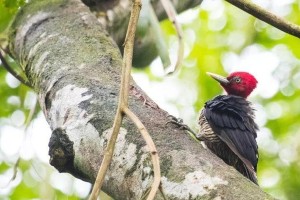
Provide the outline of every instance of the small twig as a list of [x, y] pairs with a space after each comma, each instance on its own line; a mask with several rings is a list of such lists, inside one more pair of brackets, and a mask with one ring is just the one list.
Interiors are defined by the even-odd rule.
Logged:
[[1, 49], [0, 52], [0, 59], [4, 68], [13, 76], [22, 83], [27, 86], [31, 88], [32, 88], [32, 87], [29, 82], [22, 77], [14, 71], [10, 65], [6, 62], [6, 60], [2, 54]]
[[107, 170], [111, 162], [117, 138], [120, 128], [122, 121], [123, 116], [121, 113], [121, 111], [119, 107], [118, 109], [115, 118], [113, 126], [112, 134], [108, 142], [107, 148], [106, 148], [102, 162], [95, 181], [89, 200], [96, 200], [99, 194], [101, 188], [103, 184], [104, 178]]
[[154, 198], [156, 193], [159, 187], [160, 183], [161, 176], [160, 173], [160, 168], [159, 157], [154, 143], [146, 128], [136, 115], [130, 110], [128, 108], [124, 108], [124, 112], [135, 124], [138, 129], [142, 135], [148, 146], [152, 160], [153, 166], [154, 176], [154, 180], [152, 184], [150, 192], [147, 198], [147, 200], [155, 199]]
[[132, 6], [132, 10], [130, 18], [126, 36], [124, 44], [124, 50], [123, 65], [122, 70], [120, 92], [118, 106], [112, 130], [112, 134], [105, 151], [103, 159], [95, 181], [93, 189], [89, 199], [92, 200], [96, 200], [103, 184], [104, 178], [107, 170], [111, 162], [117, 137], [119, 132], [123, 117], [122, 109], [128, 107], [128, 99], [130, 84], [130, 75], [131, 71], [133, 50], [136, 27], [141, 7], [141, 0], [135, 0]]
[[[26, 133], [27, 130], [31, 121], [32, 121], [34, 113], [35, 113], [37, 106], [37, 99], [35, 99], [35, 103], [33, 108], [31, 109], [30, 110], [30, 111], [26, 119], [25, 124], [24, 132]], [[13, 170], [13, 174], [11, 178], [5, 187], [7, 187], [11, 182], [15, 180], [16, 176], [17, 176], [18, 170], [17, 171], [20, 162], [21, 160], [20, 154], [21, 148], [20, 146], [19, 149], [19, 155], [17, 160], [15, 164], [14, 165]], [[28, 137], [28, 134], [25, 134], [25, 136], [23, 140], [23, 145]]]
[[34, 101], [35, 101], [34, 104], [34, 105], [30, 110], [27, 118], [25, 122], [25, 131], [28, 129], [29, 125], [33, 118], [35, 111], [36, 113], [38, 103], [37, 96]]
[[161, 0], [161, 2], [167, 14], [169, 19], [173, 24], [176, 30], [179, 44], [178, 49], [177, 56], [177, 60], [173, 71], [167, 73], [169, 74], [166, 75], [170, 75], [176, 72], [180, 69], [182, 61], [183, 61], [184, 53], [184, 46], [183, 37], [183, 33], [182, 29], [180, 25], [176, 19], [176, 15], [177, 15], [176, 11], [173, 5], [170, 1], [171, 0]]
[[286, 20], [285, 19], [278, 16], [255, 4], [248, 0], [225, 0], [228, 2], [244, 11], [273, 26], [287, 33], [296, 37], [300, 38], [300, 26], [297, 25]]
[[17, 175], [18, 170], [17, 170], [21, 159], [20, 156], [19, 156], [15, 164], [14, 163], [13, 171], [13, 175], [7, 185], [9, 185], [9, 183], [10, 183], [15, 180], [15, 179]]
[[151, 152], [154, 174], [154, 180], [151, 189], [150, 193], [147, 199], [149, 200], [153, 200], [160, 183], [160, 173], [159, 158], [154, 144], [150, 136], [147, 132], [144, 126], [140, 121], [128, 108], [128, 99], [130, 86], [131, 76], [130, 77], [131, 71], [133, 50], [136, 27], [141, 7], [141, 3], [140, 0], [134, 0], [132, 7], [132, 12], [130, 18], [126, 36], [124, 44], [124, 52], [120, 91], [118, 106], [113, 126], [112, 134], [107, 146], [103, 159], [94, 184], [92, 192], [89, 199], [93, 200], [97, 199], [98, 195], [103, 184], [104, 178], [107, 170], [111, 162], [117, 138], [123, 118], [123, 114], [129, 114], [131, 119], [133, 117], [134, 121], [138, 126], [140, 131], [145, 139], [148, 146]]
[[19, 156], [15, 164], [14, 165], [13, 172], [14, 172], [12, 177], [9, 182], [9, 183], [13, 181], [13, 179], [14, 181], [17, 175], [18, 170], [17, 169], [19, 165], [21, 159], [20, 156]]
[[159, 189], [164, 200], [167, 200], [167, 198], [162, 187], [161, 183], [160, 182]]
[[19, 157], [14, 165], [13, 170], [13, 174], [9, 181], [3, 186], [0, 186], [1, 189], [3, 189], [9, 186], [10, 183], [15, 180], [15, 179], [17, 175], [18, 170], [17, 169], [19, 165], [20, 159], [21, 161], [20, 157], [19, 155]]
[[[25, 122], [25, 129], [24, 127], [25, 136], [23, 140], [23, 145], [25, 142], [27, 138], [28, 140], [28, 136], [27, 131], [31, 121], [32, 121], [34, 114], [37, 108], [37, 98], [35, 98], [34, 106], [31, 108]], [[20, 155], [21, 147], [19, 149], [19, 156], [15, 164], [14, 165], [14, 172], [13, 176], [10, 181], [11, 183], [11, 181], [15, 180], [17, 173], [17, 168], [19, 165], [21, 159]]]

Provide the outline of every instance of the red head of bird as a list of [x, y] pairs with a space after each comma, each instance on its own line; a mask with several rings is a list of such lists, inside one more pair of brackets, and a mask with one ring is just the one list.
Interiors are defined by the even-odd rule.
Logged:
[[226, 78], [219, 75], [208, 72], [206, 73], [209, 75], [220, 83], [221, 85], [229, 95], [233, 95], [240, 96], [244, 98], [247, 98], [256, 87], [257, 83], [257, 81], [254, 76], [247, 72], [234, 72], [232, 73]]

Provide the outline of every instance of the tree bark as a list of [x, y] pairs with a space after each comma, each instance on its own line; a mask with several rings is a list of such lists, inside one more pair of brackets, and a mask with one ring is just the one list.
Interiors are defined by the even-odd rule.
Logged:
[[[18, 14], [10, 30], [10, 53], [18, 61], [38, 95], [40, 105], [53, 132], [49, 144], [50, 164], [57, 168], [60, 172], [68, 172], [78, 178], [93, 183], [97, 174], [110, 133], [116, 109], [120, 82], [120, 71], [122, 63], [119, 48], [94, 15], [79, 0], [59, 0], [51, 1], [32, 0]], [[254, 184], [249, 181], [210, 152], [204, 148], [187, 134], [168, 122], [168, 113], [159, 108], [132, 80], [129, 99], [130, 108], [138, 115], [149, 131], [157, 147], [161, 162], [162, 179], [161, 181], [163, 190], [168, 199], [273, 199]], [[126, 116], [117, 141], [114, 157], [104, 183], [103, 190], [116, 199], [140, 199], [150, 187], [153, 177], [151, 159], [144, 141], [132, 122]], [[161, 194], [157, 194], [157, 199], [162, 199]]]

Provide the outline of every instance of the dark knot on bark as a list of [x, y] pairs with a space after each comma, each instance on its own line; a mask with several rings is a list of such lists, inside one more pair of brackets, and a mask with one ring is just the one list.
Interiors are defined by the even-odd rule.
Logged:
[[70, 140], [65, 130], [61, 128], [58, 128], [53, 131], [48, 145], [49, 147], [50, 164], [56, 168], [59, 172], [65, 172], [70, 171], [71, 168], [73, 168], [74, 155], [75, 155], [73, 148], [73, 146], [74, 142], [70, 141]]

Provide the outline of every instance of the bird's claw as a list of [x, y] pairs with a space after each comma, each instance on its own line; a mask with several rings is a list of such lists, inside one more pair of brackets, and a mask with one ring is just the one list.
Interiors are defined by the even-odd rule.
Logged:
[[196, 135], [195, 133], [188, 125], [184, 124], [182, 119], [171, 115], [167, 115], [169, 116], [167, 117], [171, 119], [166, 123], [166, 125], [170, 123], [173, 124], [177, 125], [180, 130], [186, 130], [190, 132], [194, 135]]
[[183, 121], [181, 118], [176, 118], [176, 117], [172, 115], [168, 115], [168, 119], [169, 117], [170, 119], [167, 123], [166, 121], [166, 125], [170, 123], [173, 124], [178, 125], [176, 126], [182, 127], [183, 124], [184, 126]]
[[200, 133], [199, 133], [195, 135], [196, 139], [198, 139], [200, 141], [206, 141], [206, 139], [204, 135]]

